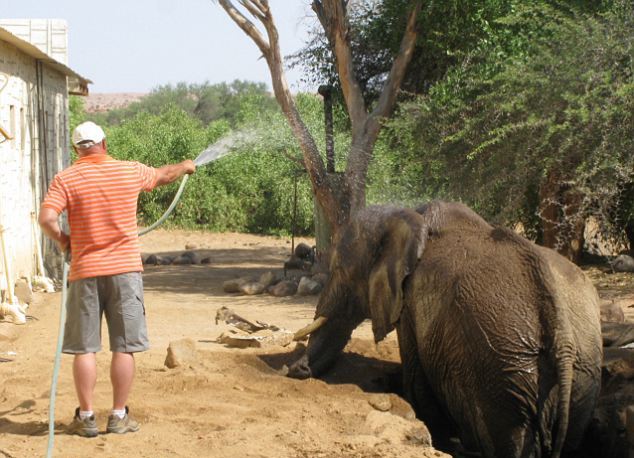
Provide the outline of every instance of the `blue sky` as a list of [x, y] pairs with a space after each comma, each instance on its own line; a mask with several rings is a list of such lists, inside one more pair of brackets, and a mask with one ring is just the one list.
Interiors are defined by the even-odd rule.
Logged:
[[[218, 82], [242, 79], [266, 82], [270, 88], [270, 78], [266, 64], [255, 45], [230, 19], [221, 7], [212, 0], [122, 0], [96, 1], [66, 0], [0, 0], [0, 18], [47, 18], [66, 19], [69, 29], [69, 66], [82, 75], [94, 81], [90, 88], [91, 93], [114, 92], [146, 92], [159, 85], [184, 81], [189, 83]], [[282, 53], [286, 55], [300, 49], [306, 40], [307, 30], [316, 23], [308, 0], [269, 0], [279, 32]], [[286, 73], [293, 90], [310, 89], [300, 83], [301, 72], [294, 70]]]

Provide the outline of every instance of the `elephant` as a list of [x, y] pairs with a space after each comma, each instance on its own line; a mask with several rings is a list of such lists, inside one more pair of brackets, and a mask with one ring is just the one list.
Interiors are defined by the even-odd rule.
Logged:
[[447, 450], [452, 437], [458, 437], [464, 449], [479, 452], [486, 457], [557, 457], [578, 447], [599, 395], [602, 353], [599, 299], [594, 287], [577, 266], [550, 249], [540, 247], [510, 230], [492, 226], [462, 203], [434, 201], [415, 209], [376, 205], [360, 211], [339, 232], [333, 244], [329, 277], [317, 304], [314, 322], [296, 333], [296, 340], [310, 336], [304, 354], [289, 367], [288, 375], [297, 378], [317, 377], [329, 369], [348, 342], [354, 329], [365, 319], [371, 319], [374, 338], [378, 343], [395, 328], [401, 357], [404, 395], [430, 430], [436, 447]]

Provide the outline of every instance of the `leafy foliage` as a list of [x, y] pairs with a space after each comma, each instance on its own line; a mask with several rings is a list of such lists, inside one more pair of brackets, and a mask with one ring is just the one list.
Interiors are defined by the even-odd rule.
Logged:
[[198, 119], [205, 125], [217, 120], [226, 120], [233, 126], [237, 121], [242, 104], [246, 98], [258, 96], [264, 110], [275, 108], [275, 101], [270, 97], [265, 84], [236, 80], [231, 83], [209, 84], [189, 84], [182, 82], [175, 85], [169, 85], [159, 86], [146, 96], [124, 108], [111, 110], [107, 112], [91, 114], [88, 119], [104, 125], [116, 125], [127, 119], [134, 117], [137, 113], [149, 113], [158, 115], [168, 106], [175, 106]]
[[[248, 142], [236, 144], [231, 153], [199, 169], [190, 179], [182, 198], [171, 219], [171, 224], [183, 227], [208, 229], [216, 231], [236, 231], [283, 234], [292, 231], [295, 200], [295, 187], [297, 185], [296, 234], [310, 234], [313, 229], [313, 201], [309, 181], [304, 172], [300, 150], [281, 112], [267, 108], [269, 95], [251, 94], [243, 98], [233, 120], [239, 130], [250, 133]], [[106, 131], [110, 153], [118, 159], [139, 161], [154, 167], [194, 158], [206, 147], [232, 131], [231, 122], [225, 119], [214, 121], [205, 127], [201, 121], [181, 108], [171, 105], [158, 114], [142, 112], [118, 125], [109, 127]], [[140, 217], [145, 224], [151, 223], [160, 217], [171, 202], [179, 185], [175, 183], [140, 195]], [[323, 120], [321, 99], [311, 95], [298, 95], [298, 106], [309, 126], [318, 138], [323, 138]], [[336, 143], [343, 150], [349, 140], [345, 132], [337, 134]]]
[[[564, 0], [556, 2], [547, 2], [543, 0], [447, 0], [425, 2], [418, 20], [419, 37], [402, 86], [403, 90], [410, 93], [426, 93], [451, 70], [466, 64], [476, 51], [491, 50], [491, 43], [497, 44], [495, 61], [507, 55], [517, 55], [539, 30], [525, 29], [526, 23], [514, 26], [500, 22], [500, 18], [511, 16], [525, 5], [551, 3], [553, 11], [568, 11], [572, 9], [589, 12], [604, 11], [612, 5], [612, 1]], [[361, 88], [369, 101], [375, 98], [387, 77], [393, 58], [398, 52], [411, 2], [407, 0], [361, 0], [348, 3], [354, 64]], [[339, 83], [332, 54], [320, 28], [315, 26], [310, 35], [310, 40], [304, 48], [291, 57], [291, 65], [305, 69], [307, 81], [315, 85], [326, 83], [337, 87]]]
[[593, 213], [606, 223], [601, 228], [609, 235], [618, 236], [625, 220], [631, 217], [632, 200], [624, 199], [634, 179], [634, 120], [632, 116], [634, 105], [634, 9], [625, 7], [599, 17], [577, 13], [568, 14], [544, 5], [517, 7], [513, 14], [499, 21], [521, 40], [522, 53], [502, 54], [498, 42], [477, 52], [468, 64], [452, 70], [429, 94], [402, 106], [400, 114], [391, 125], [391, 136], [405, 152], [401, 158], [401, 166], [420, 172], [419, 188], [423, 194], [464, 200], [489, 217], [506, 223], [521, 221], [530, 234], [539, 237], [540, 205], [547, 187], [554, 186], [561, 192], [579, 196], [580, 202], [574, 212], [560, 208], [564, 226], [571, 226]]

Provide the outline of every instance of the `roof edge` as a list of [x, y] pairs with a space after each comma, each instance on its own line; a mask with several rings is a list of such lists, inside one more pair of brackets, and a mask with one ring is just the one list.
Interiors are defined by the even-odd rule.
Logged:
[[0, 27], [0, 40], [5, 41], [14, 46], [26, 54], [48, 65], [54, 69], [65, 75], [69, 78], [68, 90], [69, 94], [86, 96], [89, 92], [88, 85], [94, 83], [89, 79], [85, 78], [64, 64], [56, 60], [42, 51], [34, 45], [18, 37], [3, 27]]

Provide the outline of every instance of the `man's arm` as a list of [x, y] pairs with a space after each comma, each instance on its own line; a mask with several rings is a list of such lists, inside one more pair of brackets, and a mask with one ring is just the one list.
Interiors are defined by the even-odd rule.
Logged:
[[167, 165], [157, 169], [157, 180], [156, 185], [159, 186], [168, 184], [173, 182], [185, 174], [191, 174], [195, 172], [196, 167], [193, 161], [189, 160], [186, 160], [180, 163]]
[[69, 236], [60, 229], [58, 222], [58, 217], [59, 215], [56, 210], [46, 207], [41, 207], [38, 222], [44, 233], [47, 236], [56, 242], [63, 253], [68, 249], [70, 242]]

